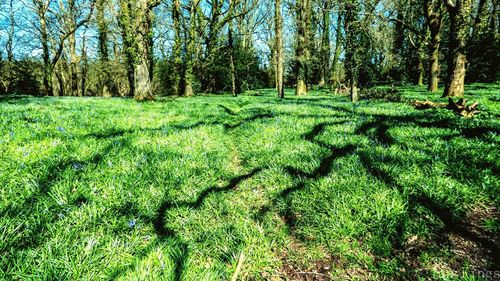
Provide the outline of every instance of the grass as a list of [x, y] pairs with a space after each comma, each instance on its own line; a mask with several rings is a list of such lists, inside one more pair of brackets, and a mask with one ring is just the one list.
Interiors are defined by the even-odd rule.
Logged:
[[[500, 229], [497, 211], [500, 206], [499, 85], [476, 84], [467, 86], [466, 97], [480, 102], [483, 113], [472, 119], [463, 119], [446, 110], [415, 111], [408, 103], [365, 101], [353, 105], [344, 97], [315, 92], [305, 97], [294, 97], [289, 90], [286, 100], [275, 99], [273, 90], [261, 90], [262, 96], [249, 92], [237, 98], [207, 95], [192, 98], [162, 99], [149, 103], [138, 103], [128, 99], [8, 97], [0, 101], [0, 279], [228, 280], [233, 274], [241, 251], [246, 255], [240, 277], [249, 280], [270, 280], [310, 278], [359, 279], [399, 279], [478, 280], [480, 270], [497, 270], [498, 245], [486, 238]], [[400, 89], [406, 98], [439, 100], [439, 95], [426, 94], [424, 88], [406, 87]], [[479, 262], [467, 249], [481, 249]]]

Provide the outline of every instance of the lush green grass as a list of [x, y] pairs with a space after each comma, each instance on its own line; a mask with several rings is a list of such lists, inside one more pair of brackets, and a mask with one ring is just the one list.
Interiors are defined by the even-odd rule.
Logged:
[[[477, 278], [474, 263], [454, 252], [454, 244], [446, 240], [450, 233], [463, 237], [454, 225], [466, 221], [470, 213], [499, 208], [500, 87], [492, 85], [468, 86], [467, 97], [480, 101], [483, 114], [473, 119], [463, 119], [446, 110], [415, 111], [409, 104], [365, 100], [353, 106], [345, 97], [327, 95], [317, 92], [302, 98], [276, 99], [272, 90], [261, 91], [262, 97], [250, 92], [237, 98], [221, 96], [201, 96], [193, 98], [163, 99], [148, 104], [125, 99], [81, 98], [13, 98], [0, 100], [0, 277], [7, 279], [53, 279], [228, 280], [233, 273], [240, 253], [246, 254], [240, 278], [262, 280], [293, 279], [317, 268], [317, 264], [328, 265], [328, 274], [341, 279]], [[438, 100], [439, 96], [426, 94], [423, 88], [407, 87], [401, 89], [406, 97]], [[477, 218], [477, 224], [492, 232], [499, 232], [498, 217]]]

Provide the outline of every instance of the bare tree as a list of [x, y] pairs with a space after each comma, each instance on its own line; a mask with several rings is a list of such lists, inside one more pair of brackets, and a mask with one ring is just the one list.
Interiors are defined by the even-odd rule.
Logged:
[[[63, 55], [65, 44], [69, 37], [74, 36], [78, 29], [89, 22], [93, 12], [95, 0], [91, 0], [85, 3], [89, 5], [81, 4], [77, 6], [73, 0], [69, 0], [67, 8], [62, 1], [58, 2], [59, 6], [55, 9], [52, 8], [55, 2], [50, 0], [31, 0], [31, 5], [27, 5], [31, 10], [35, 12], [38, 21], [35, 25], [37, 30], [42, 48], [42, 57], [44, 65], [43, 76], [43, 88], [46, 95], [54, 95], [53, 82], [54, 71], [57, 64]], [[49, 21], [55, 22], [50, 29]], [[68, 21], [68, 17], [73, 19]]]

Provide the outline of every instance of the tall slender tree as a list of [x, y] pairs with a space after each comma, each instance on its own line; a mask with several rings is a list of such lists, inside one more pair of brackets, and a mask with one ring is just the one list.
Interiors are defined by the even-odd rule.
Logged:
[[182, 64], [183, 64], [182, 57], [182, 41], [181, 18], [181, 4], [180, 0], [173, 0], [172, 11], [172, 18], [174, 30], [174, 43], [172, 51], [174, 70], [174, 79], [173, 83], [174, 93], [178, 95], [181, 94], [181, 86], [183, 77], [183, 73]]
[[321, 23], [322, 31], [320, 57], [320, 79], [319, 86], [325, 86], [328, 82], [330, 75], [330, 54], [331, 50], [330, 45], [330, 17], [332, 1], [330, 0], [322, 0], [322, 21]]
[[[42, 46], [43, 72], [43, 87], [45, 94], [50, 96], [54, 95], [54, 92], [52, 80], [55, 68], [62, 56], [64, 51], [66, 40], [77, 32], [79, 28], [88, 23], [92, 16], [95, 2], [95, 0], [90, 0], [86, 3], [89, 5], [78, 5], [79, 14], [78, 21], [76, 21], [71, 25], [65, 24], [65, 20], [68, 16], [68, 12], [72, 9], [64, 9], [63, 2], [60, 2], [61, 6], [57, 9], [50, 9], [54, 1], [46, 0], [32, 0], [32, 8], [35, 12], [37, 17], [38, 23], [36, 24], [39, 35], [40, 42]], [[55, 18], [59, 20], [57, 24], [59, 28], [52, 37], [49, 27], [49, 13], [55, 13]], [[88, 10], [85, 16], [82, 11]], [[65, 3], [70, 5], [72, 1]], [[76, 10], [76, 4], [72, 7]]]
[[196, 39], [197, 21], [197, 13], [199, 2], [199, 0], [190, 0], [190, 19], [189, 32], [187, 42], [186, 58], [185, 83], [184, 96], [193, 96], [194, 94], [193, 88], [194, 76], [194, 67]]
[[108, 35], [109, 31], [108, 23], [105, 16], [106, 8], [106, 0], [97, 0], [96, 7], [96, 16], [98, 35], [98, 41], [99, 57], [101, 62], [105, 63], [109, 61]]
[[275, 53], [276, 59], [275, 57], [276, 64], [275, 68], [276, 74], [276, 87], [279, 98], [284, 98], [285, 95], [284, 90], [284, 61], [283, 38], [283, 20], [281, 12], [281, 0], [275, 0]]
[[430, 41], [428, 44], [428, 56], [429, 60], [428, 81], [428, 91], [432, 92], [436, 92], [438, 88], [440, 70], [439, 59], [439, 52], [441, 40], [441, 32], [443, 19], [442, 6], [442, 0], [424, 0], [424, 9], [426, 20], [427, 25], [430, 32]]
[[345, 61], [346, 75], [349, 82], [350, 88], [350, 97], [352, 102], [355, 103], [358, 101], [358, 85], [359, 63], [358, 53], [359, 43], [360, 43], [358, 39], [359, 25], [358, 13], [359, 13], [358, 3], [355, 3], [352, 1], [345, 3], [345, 15], [344, 28], [346, 36], [345, 43]]
[[233, 96], [235, 97], [238, 95], [236, 77], [236, 72], [235, 59], [236, 61], [235, 51], [234, 32], [233, 19], [232, 17], [234, 9], [234, 0], [229, 0], [229, 16], [231, 17], [228, 22], [228, 45], [230, 61], [230, 65], [231, 87], [231, 91]]
[[[343, 21], [343, 16], [344, 12], [342, 9], [342, 5], [338, 3], [337, 7], [338, 7], [336, 24], [335, 33], [335, 45], [332, 63], [331, 65], [331, 69], [332, 81], [335, 80], [335, 77], [337, 74], [338, 67], [342, 49], [342, 39], [343, 35], [342, 31]], [[339, 80], [341, 79], [336, 79]]]
[[296, 20], [297, 28], [295, 53], [296, 59], [296, 95], [300, 96], [307, 94], [307, 81], [308, 73], [309, 51], [310, 38], [309, 37], [310, 33], [311, 7], [311, 0], [296, 0]]

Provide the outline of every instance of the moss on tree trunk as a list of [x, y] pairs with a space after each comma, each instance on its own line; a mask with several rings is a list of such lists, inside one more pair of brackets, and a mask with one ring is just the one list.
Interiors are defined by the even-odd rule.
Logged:
[[466, 63], [467, 63], [465, 47], [468, 39], [470, 20], [470, 15], [472, 8], [472, 0], [458, 0], [454, 3], [450, 3], [453, 1], [447, 1], [447, 9], [450, 16], [450, 34], [448, 60], [448, 73], [445, 90], [442, 97], [462, 97], [464, 94], [464, 87], [466, 71]]

